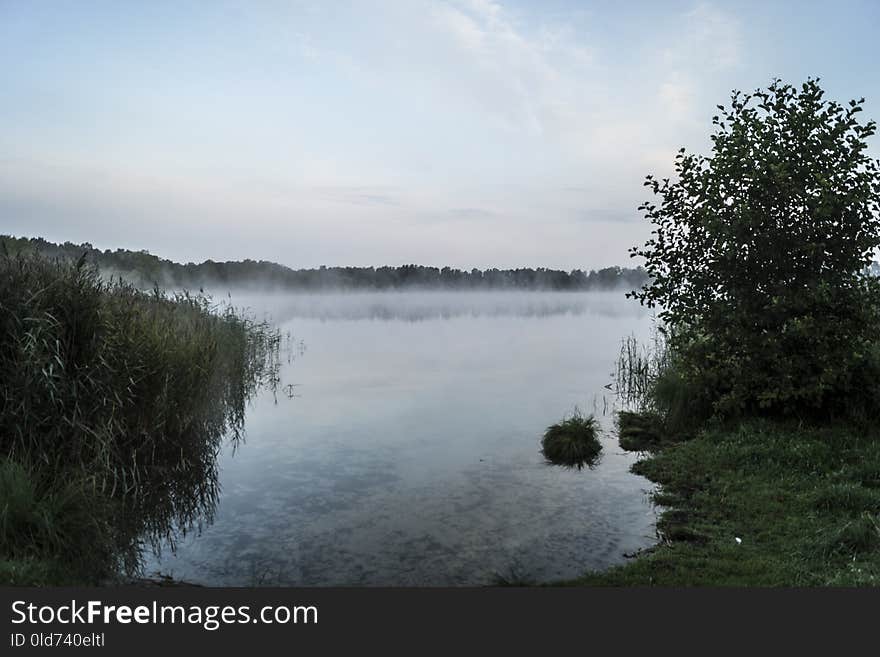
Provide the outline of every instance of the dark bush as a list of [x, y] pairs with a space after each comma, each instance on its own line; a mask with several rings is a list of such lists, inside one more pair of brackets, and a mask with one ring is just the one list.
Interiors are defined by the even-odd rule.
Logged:
[[880, 168], [866, 153], [866, 139], [875, 133], [875, 122], [858, 122], [864, 99], [844, 105], [825, 100], [817, 80], [809, 80], [799, 89], [778, 81], [749, 95], [734, 92], [729, 109], [719, 106], [711, 156], [707, 157], [679, 152], [675, 164], [677, 180], [646, 180], [659, 201], [641, 206], [654, 226], [652, 238], [631, 255], [644, 257], [651, 281], [633, 295], [646, 305], [659, 306], [680, 384], [696, 391], [721, 415], [761, 414], [807, 418], [834, 415], [870, 416], [878, 411], [878, 327], [880, 323], [880, 284], [866, 269], [880, 243]]

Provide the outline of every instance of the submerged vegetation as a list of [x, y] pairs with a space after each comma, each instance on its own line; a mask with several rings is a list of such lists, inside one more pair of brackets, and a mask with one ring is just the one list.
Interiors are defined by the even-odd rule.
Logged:
[[880, 280], [869, 274], [868, 263], [880, 245], [880, 163], [867, 157], [865, 138], [874, 134], [875, 122], [858, 123], [862, 101], [850, 101], [848, 108], [825, 100], [816, 80], [809, 80], [799, 89], [777, 82], [748, 96], [734, 92], [731, 108], [714, 118], [713, 155], [707, 158], [680, 152], [676, 160], [677, 181], [647, 179], [660, 202], [642, 205], [655, 228], [652, 239], [633, 253], [645, 258], [651, 281], [632, 295], [647, 305], [660, 307], [661, 339], [647, 350], [628, 340], [622, 350], [617, 373], [618, 390], [631, 409], [618, 415], [620, 445], [649, 454], [632, 469], [660, 485], [654, 499], [664, 509], [657, 526], [660, 543], [629, 564], [603, 573], [589, 573], [575, 583], [623, 585], [880, 585], [880, 385]]
[[576, 410], [573, 414], [562, 421], [547, 428], [542, 440], [542, 453], [549, 463], [571, 467], [576, 467], [580, 470], [585, 466], [592, 467], [596, 464], [601, 453], [602, 445], [598, 438], [599, 426], [594, 416], [590, 415], [586, 416]]
[[80, 261], [51, 260], [35, 255], [0, 255], [0, 472], [0, 581], [16, 584], [35, 583], [92, 582], [137, 570], [143, 545], [155, 546], [211, 518], [218, 493], [217, 457], [225, 439], [241, 439], [246, 404], [260, 386], [278, 384], [280, 333], [266, 323], [258, 322], [230, 307], [219, 307], [203, 296], [140, 291], [125, 282], [103, 282], [95, 268]]

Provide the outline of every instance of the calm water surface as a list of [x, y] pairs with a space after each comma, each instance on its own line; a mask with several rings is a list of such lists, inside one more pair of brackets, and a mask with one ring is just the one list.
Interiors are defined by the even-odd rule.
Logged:
[[[646, 338], [652, 325], [649, 313], [617, 293], [484, 293], [408, 292], [404, 293], [234, 296], [233, 302], [270, 315], [294, 338], [293, 360], [282, 370], [283, 382], [296, 384], [294, 398], [266, 393], [257, 398], [248, 415], [246, 443], [221, 455], [222, 494], [213, 524], [180, 540], [176, 552], [148, 558], [147, 570], [209, 585], [471, 585], [489, 583], [497, 573], [544, 581], [624, 562], [624, 554], [653, 543], [656, 512], [647, 496], [651, 483], [628, 472], [635, 457], [618, 448], [610, 416], [612, 394], [606, 389], [622, 337], [631, 333]], [[545, 464], [539, 452], [541, 432], [576, 407], [599, 415], [605, 427], [603, 459], [594, 470], [569, 470]]]

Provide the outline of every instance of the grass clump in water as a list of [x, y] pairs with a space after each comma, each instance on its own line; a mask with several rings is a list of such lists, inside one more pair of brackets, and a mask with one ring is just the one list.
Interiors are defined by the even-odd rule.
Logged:
[[656, 451], [661, 445], [666, 435], [663, 420], [658, 414], [650, 411], [640, 412], [622, 410], [618, 412], [617, 417], [619, 444], [626, 451]]
[[576, 467], [580, 470], [585, 466], [592, 467], [597, 463], [602, 449], [601, 443], [598, 439], [599, 426], [597, 421], [593, 415], [584, 416], [577, 409], [573, 414], [562, 421], [547, 428], [542, 441], [542, 454], [552, 464]]

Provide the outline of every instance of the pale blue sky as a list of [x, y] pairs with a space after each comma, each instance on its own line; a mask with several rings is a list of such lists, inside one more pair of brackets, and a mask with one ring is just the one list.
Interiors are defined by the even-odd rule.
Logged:
[[880, 2], [608, 2], [459, 0], [163, 2], [0, 0], [0, 232], [151, 251], [176, 260], [266, 258], [293, 266], [405, 264], [587, 268], [629, 263], [626, 248], [645, 239], [649, 229], [636, 208], [644, 198], [643, 175], [668, 173], [679, 146], [706, 151], [714, 108], [735, 88], [751, 90], [777, 76], [794, 83], [818, 75], [831, 98], [867, 97], [867, 116], [880, 117], [880, 77], [876, 72]]

